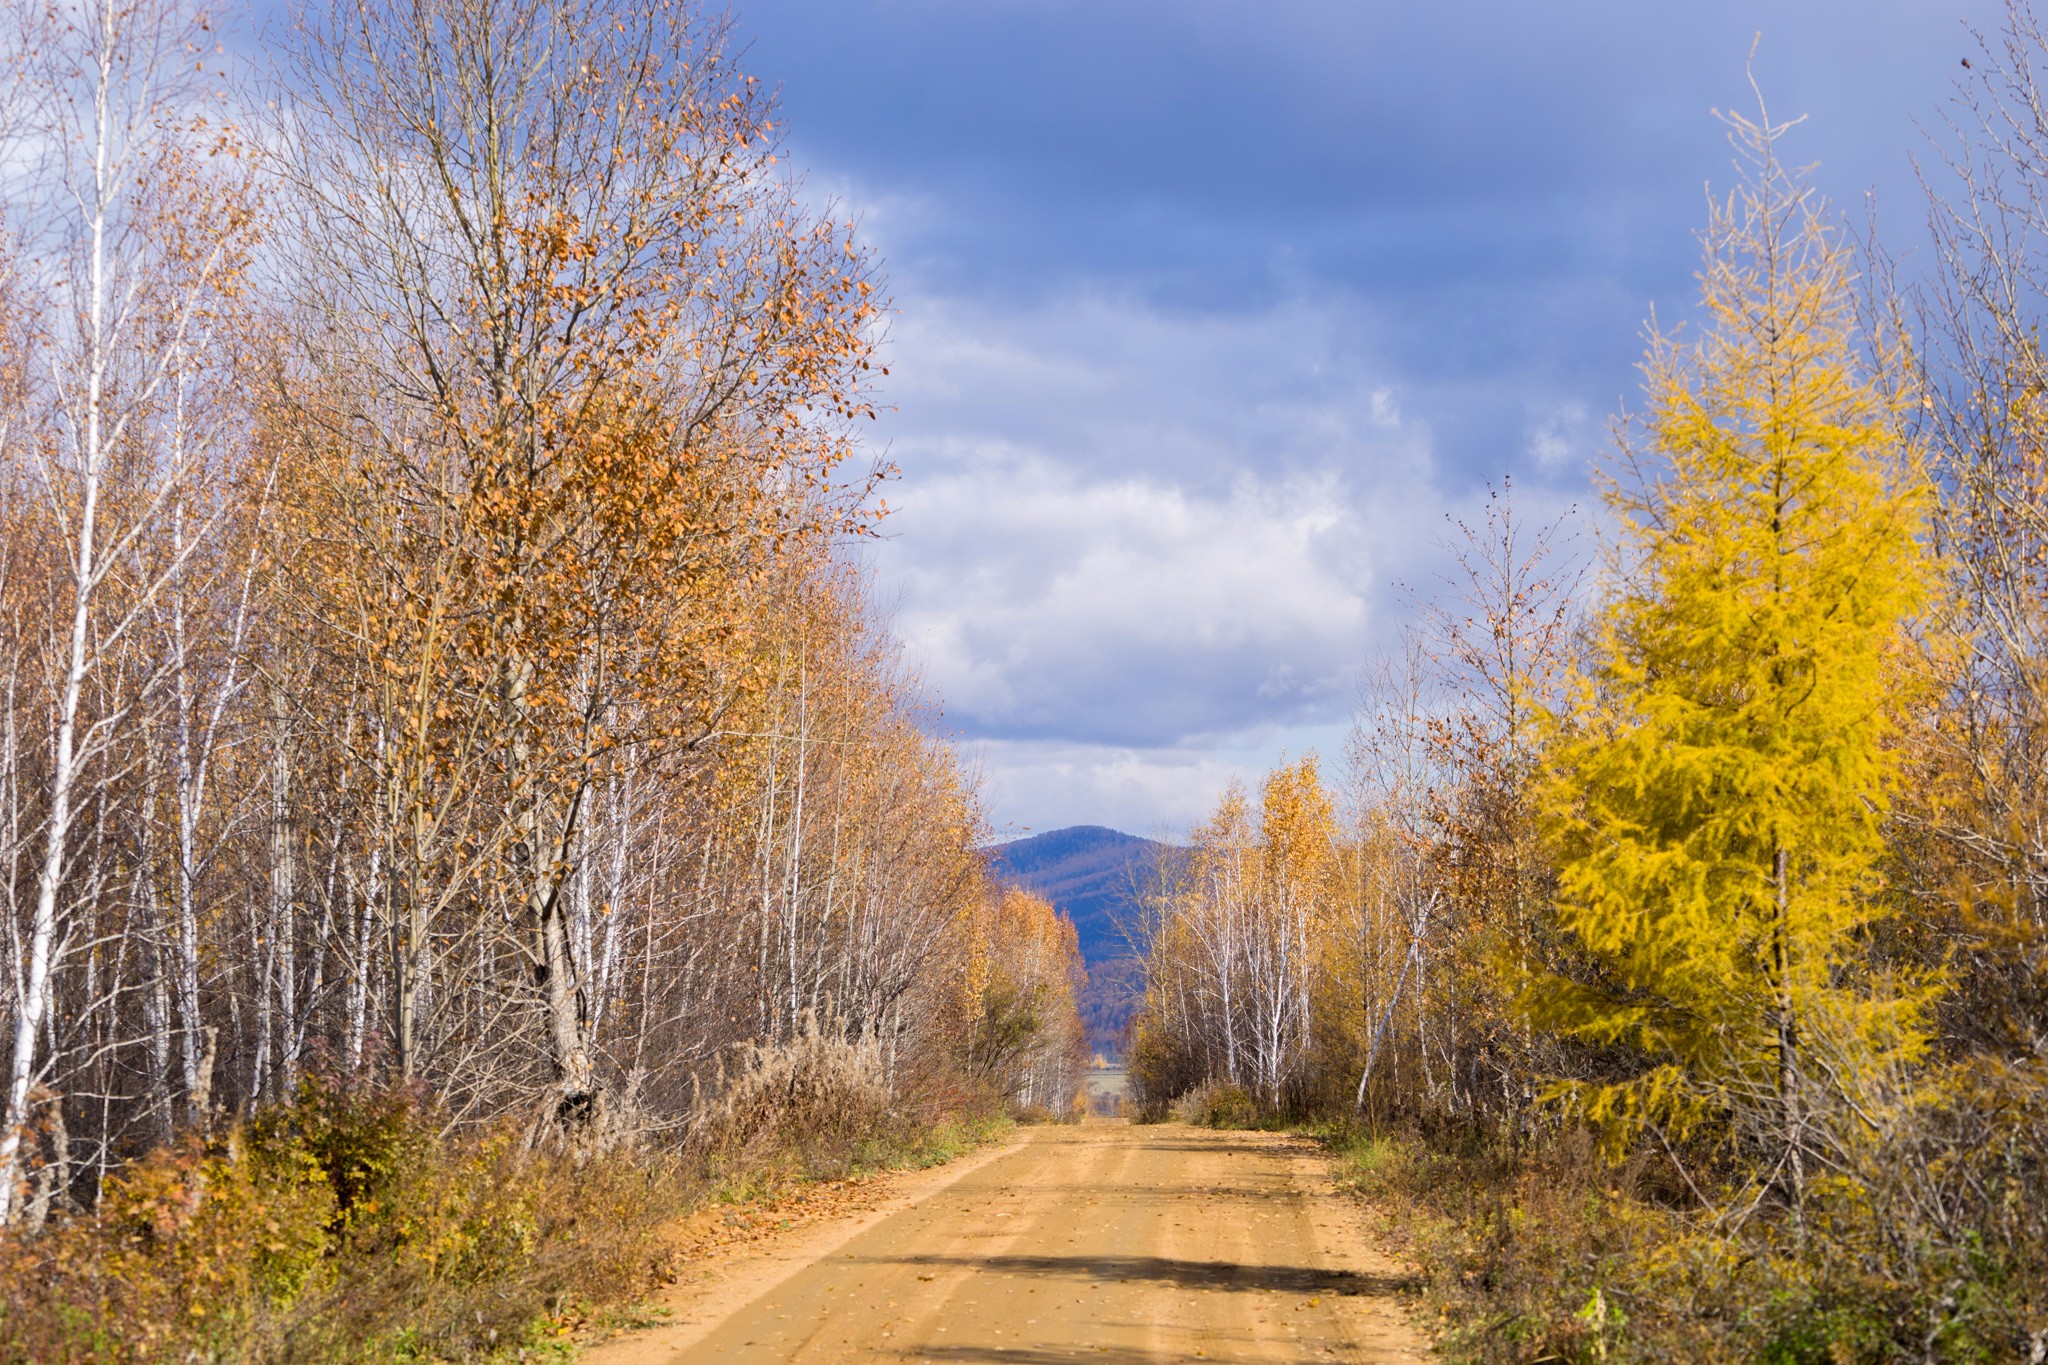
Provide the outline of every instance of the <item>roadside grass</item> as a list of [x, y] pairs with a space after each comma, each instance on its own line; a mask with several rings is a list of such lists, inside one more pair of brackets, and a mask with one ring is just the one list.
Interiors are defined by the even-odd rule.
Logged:
[[1389, 1240], [1420, 1272], [1420, 1319], [1445, 1360], [1485, 1365], [1532, 1362], [1698, 1362], [1702, 1365], [1861, 1365], [1865, 1362], [1989, 1362], [2027, 1359], [2024, 1303], [2032, 1301], [2024, 1259], [1979, 1251], [1956, 1257], [1922, 1244], [1904, 1264], [1864, 1193], [1851, 1187], [1816, 1193], [1802, 1228], [1760, 1213], [1743, 1224], [1705, 1214], [1664, 1163], [1643, 1154], [1612, 1164], [1585, 1130], [1563, 1127], [1512, 1144], [1457, 1125], [1382, 1130], [1327, 1124], [1302, 1130], [1329, 1144], [1353, 1188], [1370, 1204]]
[[[1629, 1315], [1614, 1294], [1658, 1214], [1629, 1188], [1637, 1172], [1601, 1169], [1591, 1144], [1565, 1143], [1541, 1153], [1512, 1151], [1466, 1131], [1376, 1131], [1339, 1124], [1310, 1130], [1336, 1152], [1343, 1175], [1373, 1208], [1392, 1244], [1419, 1270], [1420, 1320], [1437, 1337], [1437, 1348], [1448, 1360], [1478, 1362], [1588, 1362], [1625, 1359]], [[1672, 1358], [1709, 1361], [1727, 1358], [1709, 1351]]]
[[894, 1170], [923, 1169], [945, 1164], [990, 1143], [1009, 1136], [1018, 1126], [1017, 1121], [1000, 1110], [950, 1111], [929, 1125], [894, 1128], [863, 1144], [848, 1174], [858, 1177]]
[[707, 1206], [772, 1206], [799, 1189], [829, 1182], [852, 1183], [891, 1171], [918, 1170], [943, 1165], [1009, 1135], [1019, 1125], [1003, 1112], [948, 1113], [929, 1125], [895, 1125], [862, 1141], [851, 1156], [821, 1169], [784, 1156], [737, 1167], [724, 1162], [707, 1175], [701, 1190], [670, 1210], [670, 1217], [685, 1216]]
[[40, 1232], [0, 1238], [0, 1365], [232, 1361], [324, 1365], [348, 1362], [569, 1361], [579, 1339], [657, 1317], [644, 1300], [714, 1244], [679, 1242], [677, 1224], [693, 1212], [721, 1207], [734, 1228], [761, 1228], [814, 1187], [855, 1182], [883, 1169], [937, 1165], [1009, 1131], [1008, 1120], [983, 1113], [909, 1109], [879, 1116], [848, 1150], [808, 1163], [802, 1142], [753, 1142], [747, 1152], [708, 1159], [699, 1153], [643, 1149], [575, 1156], [531, 1150], [512, 1126], [451, 1132], [444, 1118], [407, 1091], [357, 1091], [310, 1079], [287, 1105], [150, 1155], [110, 1179], [97, 1210], [60, 1217]]

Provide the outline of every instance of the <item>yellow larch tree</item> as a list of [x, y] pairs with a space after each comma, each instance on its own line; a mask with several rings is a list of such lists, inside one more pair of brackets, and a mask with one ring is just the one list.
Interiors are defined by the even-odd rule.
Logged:
[[1881, 916], [1881, 823], [1896, 776], [1889, 700], [1904, 624], [1925, 602], [1924, 487], [1900, 423], [1903, 395], [1858, 344], [1851, 264], [1822, 202], [1775, 158], [1782, 126], [1731, 117], [1732, 140], [1749, 162], [1743, 185], [1712, 209], [1703, 277], [1704, 333], [1691, 343], [1655, 333], [1645, 366], [1647, 410], [1605, 485], [1619, 550], [1590, 670], [1578, 682], [1540, 788], [1550, 842], [1559, 862], [1558, 925], [1584, 952], [1584, 971], [1540, 976], [1522, 999], [1534, 1023], [1614, 1051], [1610, 1078], [1566, 1089], [1609, 1132], [1731, 1137], [1760, 1159], [1761, 1181], [1797, 1207], [1812, 1166], [1871, 1119], [1868, 1084], [1922, 1047], [1919, 991], [1881, 978], [1860, 956], [1865, 930]]

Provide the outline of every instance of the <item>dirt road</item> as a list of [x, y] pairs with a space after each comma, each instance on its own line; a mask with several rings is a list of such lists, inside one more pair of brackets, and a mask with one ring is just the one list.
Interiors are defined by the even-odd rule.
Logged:
[[1426, 1354], [1395, 1299], [1400, 1269], [1374, 1251], [1354, 1201], [1334, 1190], [1324, 1157], [1306, 1142], [1274, 1134], [1221, 1132], [1175, 1125], [1029, 1128], [1011, 1145], [902, 1191], [890, 1207], [730, 1265], [719, 1279], [681, 1290], [671, 1304], [676, 1321], [590, 1352], [588, 1365], [666, 1365], [670, 1362], [798, 1362], [885, 1361], [1019, 1365], [1086, 1360], [1138, 1365], [1195, 1360], [1262, 1362], [1417, 1362]]

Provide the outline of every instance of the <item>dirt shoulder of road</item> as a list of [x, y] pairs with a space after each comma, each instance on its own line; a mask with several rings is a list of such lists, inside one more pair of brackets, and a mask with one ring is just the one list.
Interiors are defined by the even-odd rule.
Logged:
[[936, 1166], [865, 1173], [844, 1179], [802, 1182], [767, 1198], [702, 1207], [678, 1219], [669, 1240], [678, 1278], [625, 1313], [610, 1334], [584, 1344], [575, 1358], [582, 1365], [661, 1365], [696, 1343], [733, 1312], [882, 1221], [917, 1204], [983, 1166], [1019, 1148], [1026, 1140], [1025, 1130], [1013, 1130], [973, 1151]]
[[1357, 1344], [1386, 1361], [1421, 1361], [1433, 1355], [1435, 1333], [1419, 1312], [1418, 1269], [1396, 1249], [1377, 1210], [1342, 1171], [1341, 1160], [1322, 1140], [1292, 1132], [1283, 1138], [1296, 1155], [1293, 1170], [1295, 1183], [1310, 1207], [1320, 1243], [1334, 1259], [1364, 1279], [1387, 1285], [1392, 1292], [1361, 1298], [1354, 1306], [1354, 1331]]

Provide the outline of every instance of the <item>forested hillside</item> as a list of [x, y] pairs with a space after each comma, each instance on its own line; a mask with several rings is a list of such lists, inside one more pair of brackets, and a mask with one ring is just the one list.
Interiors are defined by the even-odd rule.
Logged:
[[1128, 955], [1132, 946], [1127, 930], [1140, 895], [1150, 888], [1171, 846], [1099, 826], [1076, 826], [1028, 836], [992, 847], [988, 859], [997, 874], [1025, 886], [1055, 904], [1074, 922], [1082, 955], [1090, 964]]
[[1138, 1001], [1142, 972], [1133, 935], [1138, 923], [1140, 898], [1154, 888], [1178, 851], [1169, 845], [1099, 826], [1076, 826], [1028, 836], [992, 847], [987, 855], [996, 875], [1046, 899], [1073, 922], [1089, 977], [1078, 1003], [1091, 1050], [1098, 1054], [1116, 1058], [1123, 1054], [1126, 1029]]

